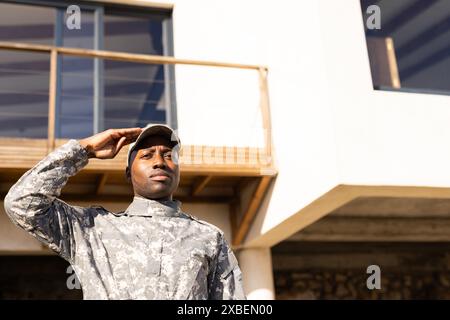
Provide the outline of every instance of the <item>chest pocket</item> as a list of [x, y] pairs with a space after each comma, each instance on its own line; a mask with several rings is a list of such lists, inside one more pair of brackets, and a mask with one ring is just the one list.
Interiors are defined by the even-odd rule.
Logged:
[[126, 236], [116, 231], [110, 231], [101, 233], [100, 238], [109, 258], [112, 268], [118, 272], [131, 272], [132, 269], [134, 274], [145, 276], [147, 274], [160, 275], [161, 271], [161, 264], [160, 257], [158, 254], [159, 248], [156, 248], [148, 244], [148, 242], [135, 235], [130, 235]]

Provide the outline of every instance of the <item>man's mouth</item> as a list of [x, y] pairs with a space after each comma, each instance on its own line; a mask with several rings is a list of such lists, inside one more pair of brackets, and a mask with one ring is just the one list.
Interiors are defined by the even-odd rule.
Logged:
[[159, 171], [161, 172], [156, 172], [150, 175], [150, 179], [154, 181], [166, 181], [172, 178], [170, 176], [168, 173]]
[[158, 176], [153, 176], [152, 175], [151, 180], [156, 181], [166, 181], [170, 179], [170, 177], [162, 175], [156, 175]]

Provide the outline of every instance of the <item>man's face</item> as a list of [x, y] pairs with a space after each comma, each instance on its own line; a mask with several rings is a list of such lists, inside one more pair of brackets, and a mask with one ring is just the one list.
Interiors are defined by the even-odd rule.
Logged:
[[127, 168], [127, 172], [131, 179], [134, 191], [134, 193], [143, 197], [150, 199], [167, 200], [172, 199], [172, 195], [178, 186], [180, 177], [178, 164], [174, 162], [176, 157], [172, 158], [172, 151], [171, 142], [163, 137], [154, 135], [147, 138], [141, 142], [137, 148], [137, 152], [131, 164], [131, 168]]

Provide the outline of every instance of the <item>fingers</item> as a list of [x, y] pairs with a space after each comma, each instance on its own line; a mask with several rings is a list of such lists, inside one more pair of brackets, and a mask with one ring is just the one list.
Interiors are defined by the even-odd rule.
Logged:
[[124, 145], [128, 144], [129, 142], [127, 144], [127, 138], [125, 137], [121, 137], [119, 141], [116, 146], [116, 150], [115, 151], [114, 156], [118, 154], [118, 153]]
[[128, 128], [116, 129], [112, 129], [111, 136], [115, 139], [121, 138], [122, 137], [126, 137], [129, 144], [130, 143], [134, 141], [135, 141], [143, 129], [138, 127], [134, 128]]
[[143, 129], [138, 127], [134, 128], [129, 128], [113, 129], [114, 131], [122, 136], [137, 136], [141, 133]]
[[134, 127], [136, 128], [131, 128], [117, 129], [121, 132], [125, 134], [139, 134], [141, 133], [143, 129], [139, 127]]

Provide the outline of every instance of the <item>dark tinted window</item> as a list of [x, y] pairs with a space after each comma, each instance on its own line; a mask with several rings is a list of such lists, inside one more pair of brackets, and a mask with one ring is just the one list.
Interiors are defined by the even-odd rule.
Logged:
[[52, 45], [54, 40], [55, 18], [56, 12], [54, 8], [18, 4], [2, 3], [0, 5], [0, 41], [8, 41], [41, 44]]
[[[0, 50], [0, 136], [32, 138], [43, 138], [47, 137], [49, 65], [49, 55], [40, 53]], [[10, 41], [49, 45], [53, 44], [55, 17], [55, 12], [53, 8], [1, 3], [0, 8], [0, 41]]]
[[94, 87], [94, 60], [89, 58], [81, 58], [74, 56], [62, 56], [60, 84], [60, 92], [58, 102], [55, 130], [56, 137], [61, 138], [82, 138], [93, 134]]
[[166, 119], [166, 107], [168, 103], [165, 93], [167, 83], [164, 78], [164, 65], [153, 65], [106, 60], [104, 63], [104, 76], [103, 80], [104, 88], [104, 98], [103, 102], [104, 110], [104, 129], [139, 126], [143, 127], [150, 123], [165, 123]]
[[[63, 55], [59, 54], [58, 61], [55, 132], [56, 138], [82, 138], [107, 128], [122, 127], [144, 126], [149, 123], [166, 123], [168, 107], [174, 104], [170, 99], [168, 73], [171, 69], [166, 66], [142, 64]], [[164, 46], [164, 24], [171, 16], [165, 13], [158, 13], [106, 8], [94, 3], [86, 7], [81, 6], [81, 29], [67, 29], [65, 21], [67, 17], [65, 3], [49, 0], [46, 6], [41, 6], [39, 1], [29, 4], [20, 4], [0, 3], [0, 41], [5, 41], [124, 52], [155, 55], [171, 54]], [[0, 136], [46, 138], [48, 129], [49, 73], [49, 54], [17, 51], [0, 50], [0, 124]]]
[[[365, 29], [371, 65], [374, 88], [388, 88], [397, 87], [403, 90], [442, 93], [450, 93], [450, 1], [446, 0], [383, 0], [379, 1], [371, 0], [361, 0]], [[367, 8], [373, 4], [379, 7], [381, 22], [380, 29], [370, 29], [367, 25], [367, 21], [374, 13], [367, 13]], [[398, 74], [398, 85], [396, 85], [395, 78]]]
[[35, 138], [47, 138], [49, 83], [49, 56], [48, 54], [0, 50], [0, 136], [12, 137]]
[[145, 18], [133, 16], [128, 17], [115, 14], [104, 14], [104, 47], [106, 50], [157, 55], [163, 55], [163, 36], [162, 32], [163, 26], [163, 20], [156, 16], [150, 16]]

